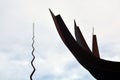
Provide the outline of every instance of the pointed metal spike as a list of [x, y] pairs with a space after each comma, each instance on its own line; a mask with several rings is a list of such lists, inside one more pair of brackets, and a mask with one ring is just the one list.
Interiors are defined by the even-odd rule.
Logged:
[[93, 35], [93, 39], [92, 46], [92, 52], [96, 57], [100, 58], [99, 50], [98, 47], [97, 40], [97, 36], [95, 35]]
[[49, 10], [53, 18], [55, 16], [49, 7]]
[[74, 19], [74, 29], [75, 35], [76, 37], [77, 28], [76, 21]]
[[76, 22], [74, 19], [74, 26], [77, 27]]
[[89, 52], [91, 52], [91, 51], [88, 46], [83, 36], [81, 31], [77, 25], [76, 24], [75, 19], [74, 22], [75, 34], [76, 40], [80, 46], [84, 49]]

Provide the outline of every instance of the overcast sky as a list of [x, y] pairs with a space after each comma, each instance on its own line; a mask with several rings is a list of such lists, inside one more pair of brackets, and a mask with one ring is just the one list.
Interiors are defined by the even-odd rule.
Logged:
[[30, 75], [33, 69], [32, 68], [30, 64], [30, 62], [32, 59], [31, 50], [32, 52], [32, 27], [33, 21], [35, 24], [35, 48], [36, 48], [34, 53], [36, 57], [34, 64], [36, 68], [36, 72], [33, 76], [34, 80], [95, 80], [88, 71], [81, 66], [66, 47], [63, 43], [59, 36], [57, 32], [53, 21], [49, 11], [49, 8], [53, 11], [55, 15], [60, 14], [65, 22], [67, 26], [73, 35], [74, 37], [74, 19], [75, 19], [81, 30], [90, 48], [91, 48], [92, 36], [92, 29], [94, 26], [95, 32], [96, 35], [97, 33], [97, 38], [99, 46], [100, 55], [102, 59], [105, 59], [115, 61], [120, 61], [120, 35], [119, 37], [120, 31], [120, 1], [118, 0], [0, 0], [0, 79], [3, 80], [30, 80]]

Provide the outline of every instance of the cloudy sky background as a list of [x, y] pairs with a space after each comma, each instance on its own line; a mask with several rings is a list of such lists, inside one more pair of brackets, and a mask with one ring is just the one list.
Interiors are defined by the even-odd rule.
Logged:
[[35, 22], [35, 53], [36, 58], [34, 62], [35, 68], [36, 66], [36, 71], [33, 77], [34, 79], [35, 80], [95, 80], [90, 74], [89, 72], [82, 67], [72, 55], [70, 52], [63, 43], [58, 34], [56, 30], [51, 16], [48, 9], [51, 8], [51, 9], [56, 15], [60, 13], [67, 26], [73, 35], [74, 35], [74, 27], [73, 20], [75, 19], [81, 30], [87, 42], [91, 49], [92, 35], [92, 29], [94, 26], [95, 30], [95, 34], [98, 34], [97, 35], [101, 58], [114, 61], [120, 61], [120, 35], [119, 37], [120, 31], [120, 1], [118, 0], [0, 0], [0, 79], [3, 80], [30, 80], [30, 78], [29, 77], [32, 71], [32, 66], [31, 68], [30, 62], [32, 59], [31, 53], [32, 49], [31, 45], [32, 43], [32, 23]]

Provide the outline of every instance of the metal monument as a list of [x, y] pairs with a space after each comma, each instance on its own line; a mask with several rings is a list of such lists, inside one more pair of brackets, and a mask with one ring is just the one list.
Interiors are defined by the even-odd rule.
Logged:
[[98, 80], [120, 80], [120, 62], [111, 61], [105, 60], [100, 58], [97, 42], [97, 39], [95, 34], [93, 34], [92, 51], [91, 51], [86, 42], [78, 26], [77, 26], [75, 21], [74, 20], [75, 34], [76, 39], [73, 38], [73, 37], [66, 26], [60, 15], [55, 16], [50, 9], [50, 12], [52, 16], [54, 22], [57, 30], [62, 40], [69, 50], [70, 50], [73, 55], [77, 60], [84, 68], [88, 70], [93, 77]]

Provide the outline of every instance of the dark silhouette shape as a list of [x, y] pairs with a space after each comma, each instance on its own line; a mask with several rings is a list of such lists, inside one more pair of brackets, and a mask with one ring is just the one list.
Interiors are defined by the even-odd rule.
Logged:
[[98, 47], [96, 35], [93, 34], [93, 40], [92, 44], [93, 42], [92, 47], [92, 51], [95, 56], [99, 58], [100, 58]]
[[78, 43], [82, 48], [89, 52], [91, 52], [91, 51], [88, 46], [81, 32], [79, 28], [76, 24], [75, 19], [74, 22], [75, 32], [75, 36]]
[[33, 25], [33, 34], [32, 41], [33, 39], [32, 47], [33, 51], [32, 49], [32, 54], [33, 58], [31, 62], [31, 64], [33, 68], [33, 70], [30, 76], [30, 80], [34, 80], [32, 78], [35, 71], [36, 70], [34, 66], [33, 62], [35, 58], [34, 51], [35, 50], [34, 45], [34, 41], [35, 43], [34, 38], [35, 38], [34, 31], [34, 22]]
[[109, 61], [102, 59], [99, 57], [99, 52], [97, 48], [96, 50], [97, 46], [97, 42], [96, 35], [93, 35], [93, 49], [96, 49], [92, 51], [94, 52], [91, 52], [86, 43], [79, 28], [76, 26], [76, 22], [75, 25], [75, 35], [77, 40], [75, 40], [69, 31], [62, 19], [60, 15], [55, 16], [50, 9], [50, 12], [54, 21], [55, 25], [60, 36], [62, 40], [67, 47], [71, 52], [73, 55], [82, 66], [90, 72], [92, 76], [98, 80], [120, 80], [120, 62]]

